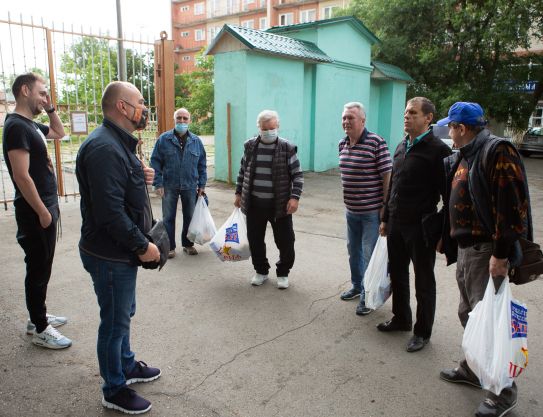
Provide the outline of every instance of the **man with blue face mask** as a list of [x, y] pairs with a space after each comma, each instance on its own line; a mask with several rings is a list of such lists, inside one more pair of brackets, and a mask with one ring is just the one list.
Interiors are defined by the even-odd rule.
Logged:
[[153, 184], [158, 194], [162, 199], [163, 220], [170, 240], [170, 258], [174, 258], [176, 245], [175, 238], [175, 224], [178, 199], [181, 199], [183, 222], [181, 237], [183, 251], [189, 255], [197, 255], [198, 251], [194, 247], [194, 243], [187, 239], [187, 232], [194, 212], [197, 196], [205, 194], [205, 187], [207, 179], [206, 160], [206, 153], [202, 142], [199, 137], [189, 131], [189, 126], [191, 119], [190, 113], [183, 107], [174, 112], [175, 129], [163, 133], [156, 142], [151, 158], [151, 165], [155, 171], [155, 176]]
[[289, 287], [288, 274], [294, 263], [294, 237], [292, 214], [297, 211], [298, 203], [303, 187], [303, 173], [296, 153], [297, 147], [285, 139], [278, 137], [279, 117], [276, 111], [264, 110], [257, 116], [258, 135], [245, 142], [243, 155], [237, 181], [234, 205], [240, 208], [247, 217], [247, 232], [253, 266], [256, 272], [251, 281], [253, 286], [260, 286], [267, 280], [270, 267], [266, 254], [265, 235], [267, 223], [271, 223], [275, 242], [279, 250], [279, 260], [276, 264], [277, 284], [278, 289], [285, 289]]

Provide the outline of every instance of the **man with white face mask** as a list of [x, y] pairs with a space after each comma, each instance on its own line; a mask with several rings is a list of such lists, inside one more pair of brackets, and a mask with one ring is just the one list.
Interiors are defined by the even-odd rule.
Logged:
[[245, 142], [243, 155], [237, 181], [234, 205], [240, 208], [247, 217], [247, 231], [253, 265], [256, 272], [250, 283], [255, 286], [260, 286], [267, 280], [270, 265], [266, 256], [265, 235], [267, 223], [270, 222], [273, 230], [275, 242], [279, 250], [279, 260], [276, 264], [277, 284], [278, 289], [285, 289], [289, 287], [288, 276], [295, 260], [292, 214], [297, 211], [299, 199], [303, 188], [303, 173], [296, 153], [298, 148], [285, 139], [278, 137], [279, 119], [277, 112], [270, 110], [263, 110], [257, 117], [258, 135]]
[[206, 154], [203, 144], [199, 137], [189, 131], [189, 125], [191, 121], [191, 116], [187, 109], [181, 108], [174, 112], [175, 126], [173, 130], [163, 133], [156, 142], [151, 158], [151, 165], [155, 171], [154, 186], [158, 194], [162, 199], [163, 220], [170, 240], [170, 258], [174, 258], [176, 245], [175, 238], [175, 228], [177, 205], [179, 199], [181, 199], [183, 222], [181, 237], [183, 251], [189, 255], [197, 255], [198, 251], [194, 247], [194, 243], [187, 239], [187, 233], [195, 208], [197, 196], [205, 194], [205, 187], [207, 179]]

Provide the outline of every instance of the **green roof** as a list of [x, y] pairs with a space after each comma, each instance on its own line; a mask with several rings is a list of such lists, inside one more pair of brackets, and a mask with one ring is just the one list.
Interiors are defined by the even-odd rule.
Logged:
[[408, 82], [414, 82], [414, 80], [404, 71], [398, 67], [393, 65], [377, 61], [373, 61], [372, 64], [378, 72], [377, 74], [371, 74], [375, 78], [384, 78], [391, 79]]
[[333, 59], [327, 55], [313, 43], [267, 32], [226, 24], [219, 33], [205, 52], [205, 54], [212, 54], [214, 48], [221, 40], [226, 33], [236, 38], [247, 47], [252, 50], [268, 54], [279, 55], [314, 62], [333, 62]]
[[354, 26], [357, 30], [369, 40], [371, 44], [380, 43], [380, 41], [360, 20], [353, 16], [342, 16], [334, 18], [305, 23], [297, 24], [286, 26], [277, 26], [267, 29], [268, 32], [276, 33], [294, 31], [303, 29], [335, 24], [343, 22], [347, 22]]

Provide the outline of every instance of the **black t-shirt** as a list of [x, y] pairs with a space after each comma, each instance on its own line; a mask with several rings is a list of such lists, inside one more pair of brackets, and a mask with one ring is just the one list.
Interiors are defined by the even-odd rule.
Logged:
[[49, 131], [49, 127], [43, 124], [36, 123], [16, 113], [6, 115], [3, 133], [3, 152], [5, 161], [11, 178], [15, 187], [15, 196], [14, 203], [15, 207], [29, 206], [24, 199], [17, 185], [13, 180], [13, 174], [11, 164], [8, 155], [9, 151], [17, 149], [26, 149], [29, 153], [29, 172], [30, 176], [34, 182], [39, 195], [45, 205], [50, 207], [58, 203], [56, 178], [52, 162], [48, 154], [46, 144], [46, 136]]

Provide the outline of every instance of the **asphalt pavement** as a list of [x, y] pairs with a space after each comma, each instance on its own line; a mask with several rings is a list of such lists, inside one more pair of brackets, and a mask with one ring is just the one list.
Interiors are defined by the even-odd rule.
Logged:
[[[262, 288], [248, 284], [253, 273], [250, 261], [222, 264], [207, 246], [198, 247], [200, 255], [191, 257], [180, 253], [160, 271], [138, 272], [137, 311], [132, 323], [131, 340], [137, 359], [162, 368], [162, 377], [151, 383], [131, 386], [154, 404], [149, 416], [232, 417], [409, 416], [471, 416], [484, 395], [480, 390], [441, 381], [438, 375], [441, 368], [454, 367], [463, 356], [461, 349], [462, 330], [457, 317], [458, 292], [454, 277], [454, 267], [446, 267], [442, 255], [436, 261], [437, 305], [434, 332], [426, 349], [412, 354], [404, 351], [410, 333], [382, 334], [374, 326], [391, 317], [391, 301], [366, 317], [355, 316], [356, 301], [342, 302], [338, 295], [350, 285], [346, 243], [345, 223], [339, 174], [333, 173], [307, 173], [304, 193], [293, 222], [296, 234], [296, 260], [287, 290], [277, 290], [274, 270]], [[112, 416], [121, 414], [103, 409], [95, 344], [99, 315], [90, 277], [82, 268], [77, 246], [80, 226], [79, 201], [72, 197], [62, 201], [62, 236], [58, 243], [47, 302], [50, 313], [69, 316], [69, 323], [58, 329], [73, 340], [72, 348], [54, 352], [33, 345], [25, 332], [27, 314], [24, 299], [24, 256], [15, 239], [16, 227], [12, 209], [0, 212], [0, 261], [3, 272], [0, 281], [0, 416]], [[529, 368], [518, 378], [519, 404], [510, 416], [535, 417], [543, 416], [543, 281], [512, 288], [514, 296], [528, 305]], [[536, 240], [543, 243], [543, 159], [526, 159], [532, 196]], [[233, 208], [233, 188], [213, 181], [207, 187], [212, 215], [218, 227], [226, 220]], [[277, 255], [270, 228], [267, 235], [270, 263], [276, 263]], [[153, 198], [154, 213], [160, 213], [160, 200]], [[412, 289], [412, 308], [416, 306]]]

